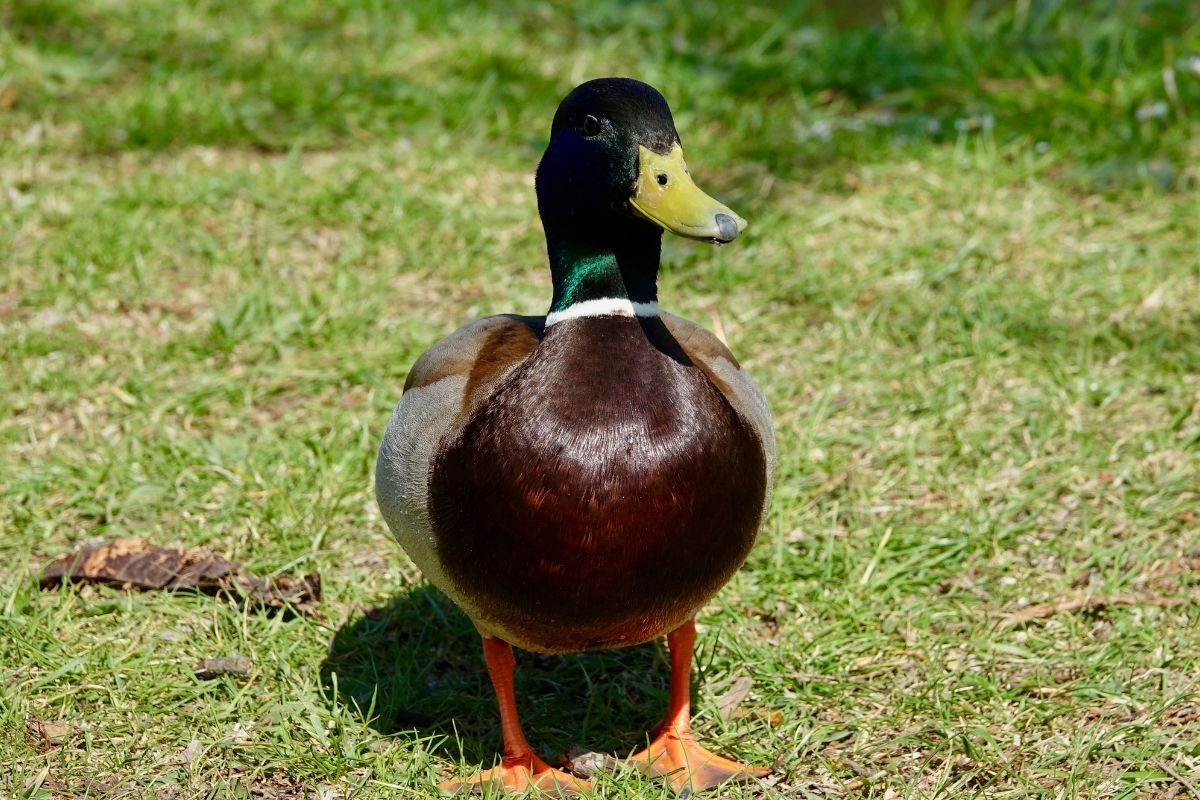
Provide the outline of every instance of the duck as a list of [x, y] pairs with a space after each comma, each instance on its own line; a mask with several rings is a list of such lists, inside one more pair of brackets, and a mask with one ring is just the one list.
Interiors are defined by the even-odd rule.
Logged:
[[666, 637], [672, 667], [666, 714], [629, 763], [685, 795], [732, 781], [750, 781], [770, 773], [723, 757], [702, 747], [690, 725], [690, 674], [698, 611], [727, 583], [748, 556], [768, 506], [776, 452], [771, 413], [762, 390], [720, 339], [699, 325], [659, 308], [657, 290], [663, 232], [722, 246], [735, 240], [748, 226], [743, 218], [699, 189], [689, 173], [670, 107], [658, 89], [632, 78], [599, 78], [574, 87], [558, 104], [534, 182], [546, 243], [553, 292], [545, 315], [500, 314], [472, 321], [432, 346], [413, 364], [378, 451], [375, 476], [378, 506], [395, 539], [431, 584], [453, 601], [476, 625], [499, 710], [503, 754], [496, 766], [439, 784], [449, 792], [544, 790], [565, 796], [590, 791], [589, 782], [544, 762], [530, 745], [519, 719], [514, 688], [515, 649], [555, 654], [634, 646]]

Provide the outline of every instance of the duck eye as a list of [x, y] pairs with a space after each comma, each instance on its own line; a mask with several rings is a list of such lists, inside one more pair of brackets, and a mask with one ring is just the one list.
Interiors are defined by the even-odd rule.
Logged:
[[591, 115], [586, 115], [583, 120], [582, 127], [582, 132], [584, 136], [590, 138], [600, 134], [601, 126], [599, 120], [595, 117]]
[[656, 176], [657, 183], [661, 186], [666, 186], [668, 182], [668, 177], [666, 173], [658, 173]]

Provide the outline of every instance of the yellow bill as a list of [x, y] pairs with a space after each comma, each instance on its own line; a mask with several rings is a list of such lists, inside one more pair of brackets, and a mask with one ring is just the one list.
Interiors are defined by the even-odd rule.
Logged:
[[633, 208], [643, 217], [667, 230], [689, 238], [724, 243], [731, 241], [746, 228], [747, 222], [727, 207], [701, 191], [692, 181], [683, 158], [682, 148], [677, 143], [666, 156], [639, 145], [639, 171], [636, 184], [636, 192], [631, 201]]

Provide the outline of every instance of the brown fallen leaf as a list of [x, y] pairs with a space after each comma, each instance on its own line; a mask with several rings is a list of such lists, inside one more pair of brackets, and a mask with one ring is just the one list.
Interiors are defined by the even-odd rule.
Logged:
[[1079, 597], [1054, 602], [1030, 605], [1009, 614], [1006, 620], [1010, 626], [1048, 617], [1058, 613], [1072, 613], [1083, 610], [1099, 610], [1109, 606], [1124, 605], [1146, 605], [1162, 607], [1175, 607], [1185, 604], [1184, 599], [1164, 597], [1155, 595], [1116, 594], [1112, 595]]
[[188, 745], [171, 759], [176, 763], [191, 767], [204, 752], [203, 744], [198, 740], [193, 739]]
[[30, 734], [50, 745], [57, 745], [62, 743], [71, 732], [71, 728], [66, 724], [35, 719], [30, 719], [27, 724], [27, 728]]
[[310, 613], [321, 594], [320, 576], [314, 572], [297, 579], [285, 577], [261, 578], [247, 571], [239, 564], [200, 548], [184, 550], [157, 546], [139, 538], [128, 538], [93, 547], [89, 547], [61, 557], [47, 565], [40, 576], [41, 588], [51, 588], [66, 580], [148, 590], [173, 589], [195, 589], [206, 593], [244, 599], [255, 605], [276, 610], [288, 607]]
[[717, 709], [723, 720], [730, 721], [735, 718], [735, 712], [751, 691], [753, 684], [753, 679], [743, 674], [735, 677], [731, 682], [728, 689], [722, 694], [714, 698]]
[[74, 800], [78, 798], [104, 798], [104, 800], [118, 800], [134, 795], [138, 787], [131, 782], [121, 780], [119, 776], [109, 776], [97, 778], [76, 775], [66, 780], [49, 774], [41, 786], [42, 792], [35, 795], [27, 794], [21, 796], [51, 797], [57, 800]]
[[203, 680], [212, 679], [224, 675], [248, 676], [253, 668], [253, 662], [250, 658], [243, 656], [228, 656], [201, 659], [195, 666], [193, 670], [197, 677]]
[[308, 800], [312, 795], [301, 781], [283, 773], [277, 773], [251, 781], [243, 778], [242, 785], [247, 788], [251, 796], [265, 800]]

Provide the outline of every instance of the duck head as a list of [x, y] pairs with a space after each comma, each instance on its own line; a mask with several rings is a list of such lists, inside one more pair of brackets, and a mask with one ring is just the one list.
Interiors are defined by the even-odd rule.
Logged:
[[551, 311], [559, 311], [573, 303], [604, 297], [626, 298], [635, 303], [653, 302], [663, 229], [684, 237], [719, 244], [732, 241], [746, 228], [746, 220], [699, 189], [690, 176], [668, 103], [654, 87], [628, 78], [603, 78], [582, 83], [563, 99], [552, 121], [550, 141], [537, 170], [536, 185], [539, 209], [546, 233], [556, 291]]
[[550, 142], [537, 172], [538, 207], [543, 218], [577, 222], [594, 228], [607, 224], [619, 227], [630, 218], [643, 221], [688, 238], [719, 243], [731, 242], [747, 226], [744, 219], [699, 189], [690, 177], [672, 115], [665, 98], [650, 85], [628, 78], [604, 78], [583, 83], [564, 98], [553, 119]]

